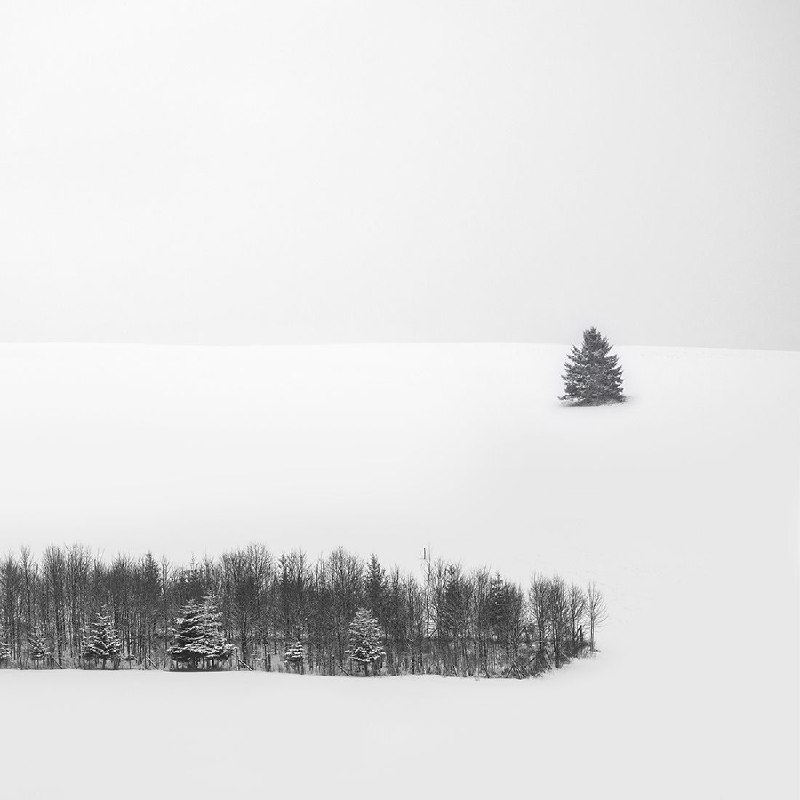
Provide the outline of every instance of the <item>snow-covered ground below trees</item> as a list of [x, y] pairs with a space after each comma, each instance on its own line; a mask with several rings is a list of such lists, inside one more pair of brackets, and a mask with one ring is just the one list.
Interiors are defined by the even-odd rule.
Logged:
[[11, 345], [0, 347], [0, 543], [4, 549], [78, 540], [106, 550], [166, 552], [174, 560], [258, 539], [277, 551], [301, 545], [313, 556], [338, 544], [415, 569], [423, 545], [470, 566], [488, 563], [526, 584], [532, 570], [557, 571], [572, 581], [596, 580], [606, 594], [610, 613], [597, 656], [531, 682], [420, 678], [326, 678], [257, 673], [190, 674], [0, 670], [0, 797], [82, 797], [95, 785], [117, 798], [196, 796], [562, 797], [795, 799], [798, 795], [798, 521], [800, 514], [800, 354], [619, 347], [630, 402], [618, 407], [566, 410], [555, 401], [565, 346], [502, 345], [203, 348]]

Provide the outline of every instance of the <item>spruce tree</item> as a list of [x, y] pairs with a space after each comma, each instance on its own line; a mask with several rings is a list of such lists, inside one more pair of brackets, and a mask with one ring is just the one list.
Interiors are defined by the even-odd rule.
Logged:
[[217, 607], [215, 595], [209, 593], [203, 597], [203, 627], [205, 652], [204, 657], [206, 667], [215, 668], [219, 662], [227, 661], [234, 649], [233, 645], [227, 643], [222, 628], [222, 615]]
[[168, 648], [168, 652], [177, 665], [184, 664], [190, 668], [197, 669], [204, 656], [204, 641], [203, 610], [196, 600], [191, 599], [184, 605], [173, 629], [173, 644]]
[[298, 640], [287, 648], [284, 654], [284, 661], [290, 666], [300, 672], [303, 670], [304, 656], [304, 651], [301, 642]]
[[192, 599], [185, 604], [173, 630], [173, 644], [168, 648], [168, 652], [177, 665], [183, 664], [192, 669], [216, 667], [218, 661], [227, 660], [234, 647], [227, 643], [221, 628], [221, 615], [218, 611], [213, 596], [206, 594], [202, 604]]
[[83, 658], [87, 660], [92, 659], [96, 665], [99, 660], [104, 670], [109, 659], [116, 670], [119, 664], [121, 649], [121, 642], [107, 608], [103, 607], [101, 611], [96, 612], [95, 618], [91, 623], [88, 630], [85, 634], [82, 649]]
[[28, 641], [29, 656], [33, 660], [36, 667], [42, 661], [49, 655], [46, 646], [45, 639], [41, 632], [41, 628], [37, 628], [29, 634]]
[[610, 353], [611, 346], [605, 337], [592, 327], [583, 332], [583, 342], [581, 348], [573, 346], [565, 366], [565, 371], [562, 376], [565, 386], [565, 394], [559, 398], [577, 405], [597, 405], [623, 401], [622, 384], [622, 370], [617, 361], [617, 356]]
[[368, 667], [372, 663], [374, 672], [377, 665], [386, 655], [382, 645], [384, 634], [378, 622], [367, 609], [359, 608], [349, 626], [348, 637], [349, 645], [347, 653], [349, 658], [363, 666], [365, 676], [368, 675]]

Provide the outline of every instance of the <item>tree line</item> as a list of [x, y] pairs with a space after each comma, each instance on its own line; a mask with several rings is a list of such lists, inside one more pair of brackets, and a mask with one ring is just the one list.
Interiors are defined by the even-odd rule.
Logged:
[[422, 674], [525, 677], [536, 675], [596, 650], [596, 634], [606, 615], [604, 598], [593, 583], [585, 587], [567, 583], [560, 577], [535, 574], [526, 588], [485, 567], [466, 571], [459, 563], [425, 560], [419, 573], [384, 567], [375, 554], [366, 560], [341, 548], [312, 561], [301, 549], [275, 556], [262, 544], [254, 544], [180, 566], [149, 552], [137, 558], [122, 554], [108, 562], [83, 545], [47, 547], [37, 560], [27, 547], [0, 560], [0, 661], [4, 666], [65, 668], [109, 665], [143, 669], [236, 667], [241, 669], [284, 670], [322, 674]]

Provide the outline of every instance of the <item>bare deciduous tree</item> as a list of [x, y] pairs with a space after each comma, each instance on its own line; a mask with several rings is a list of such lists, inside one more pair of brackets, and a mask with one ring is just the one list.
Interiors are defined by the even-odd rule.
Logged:
[[587, 613], [589, 622], [590, 644], [590, 649], [593, 653], [596, 649], [595, 642], [596, 629], [606, 621], [607, 617], [607, 612], [605, 600], [601, 592], [597, 588], [595, 583], [589, 582], [587, 589]]

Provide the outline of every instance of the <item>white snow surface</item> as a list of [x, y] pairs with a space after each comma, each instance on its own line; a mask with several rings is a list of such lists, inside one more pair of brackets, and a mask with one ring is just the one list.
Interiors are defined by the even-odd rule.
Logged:
[[0, 345], [0, 546], [82, 541], [113, 555], [117, 550], [166, 552], [175, 561], [259, 539], [275, 550], [301, 546], [312, 556], [339, 545], [414, 569], [424, 545], [469, 567], [487, 563], [525, 584], [533, 571], [557, 571], [571, 581], [597, 580], [608, 600], [610, 618], [599, 634], [599, 655], [532, 682], [426, 678], [332, 678], [256, 673], [191, 674], [0, 670], [0, 738], [4, 797], [84, 797], [86, 780], [112, 787], [115, 798], [192, 796], [351, 796], [360, 786], [381, 797], [588, 796], [622, 798], [796, 798], [798, 794], [798, 523], [800, 515], [800, 353], [619, 347], [630, 402], [606, 408], [564, 408], [557, 402], [564, 345], [434, 345], [214, 348], [83, 345]]

